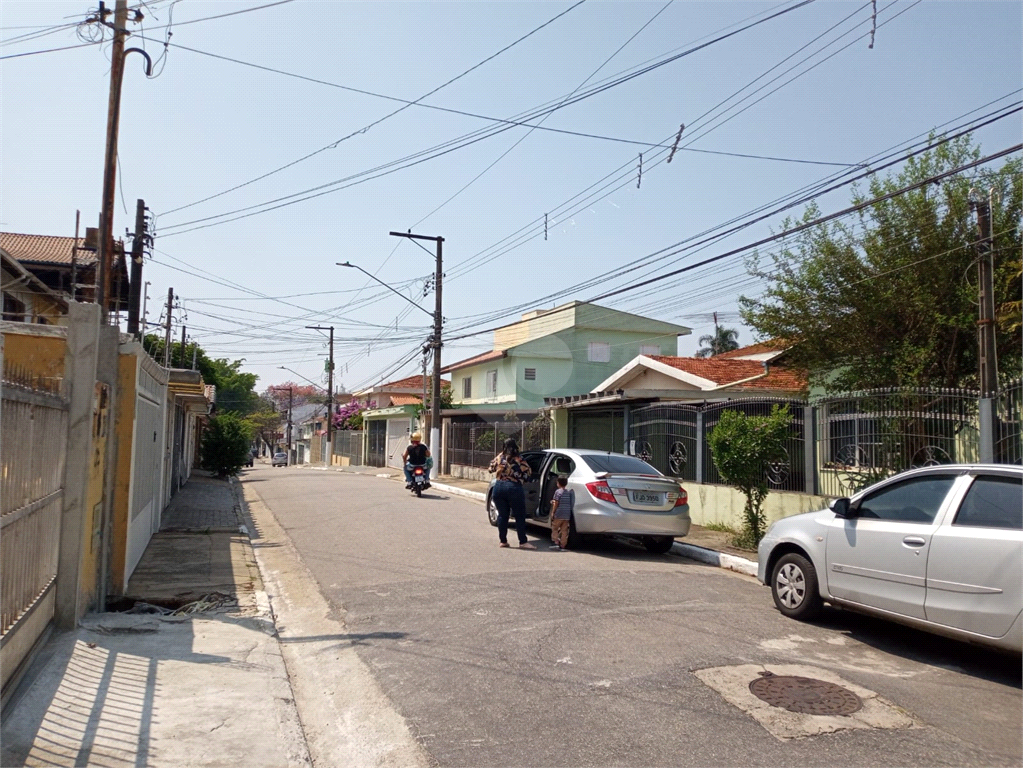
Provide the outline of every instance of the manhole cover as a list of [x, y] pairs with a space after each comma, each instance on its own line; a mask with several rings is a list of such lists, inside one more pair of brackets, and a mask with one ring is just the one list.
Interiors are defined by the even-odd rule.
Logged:
[[849, 715], [861, 709], [863, 703], [853, 692], [841, 686], [817, 679], [793, 676], [777, 676], [768, 674], [749, 683], [749, 690], [760, 699], [772, 705], [796, 713], [816, 715]]

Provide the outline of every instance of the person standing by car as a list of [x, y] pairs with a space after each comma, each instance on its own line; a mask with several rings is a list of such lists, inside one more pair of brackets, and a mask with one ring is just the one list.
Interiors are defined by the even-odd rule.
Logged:
[[536, 547], [528, 542], [526, 533], [525, 510], [525, 495], [523, 483], [530, 478], [532, 471], [528, 463], [521, 457], [517, 443], [512, 437], [504, 442], [502, 453], [496, 456], [490, 464], [489, 471], [497, 476], [492, 495], [493, 502], [498, 511], [498, 526], [500, 547], [509, 547], [507, 537], [510, 514], [514, 514], [519, 547], [523, 549], [535, 549]]
[[416, 432], [411, 435], [410, 444], [406, 448], [402, 456], [404, 463], [404, 473], [406, 481], [406, 488], [411, 488], [413, 479], [412, 471], [414, 466], [421, 466], [425, 467], [426, 480], [428, 485], [430, 474], [430, 460], [431, 454], [429, 449], [422, 441], [422, 433]]
[[552, 538], [554, 542], [550, 549], [567, 550], [572, 512], [575, 502], [574, 490], [567, 489], [568, 475], [559, 475], [557, 479], [558, 488], [555, 492], [551, 503], [552, 507], [551, 516]]

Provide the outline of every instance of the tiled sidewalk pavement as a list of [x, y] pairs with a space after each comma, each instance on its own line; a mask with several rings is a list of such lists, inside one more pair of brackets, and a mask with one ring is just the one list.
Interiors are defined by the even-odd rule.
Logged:
[[161, 531], [175, 530], [180, 531], [230, 530], [237, 531], [241, 522], [237, 501], [231, 483], [217, 479], [207, 472], [194, 469], [189, 480], [172, 499], [162, 516]]

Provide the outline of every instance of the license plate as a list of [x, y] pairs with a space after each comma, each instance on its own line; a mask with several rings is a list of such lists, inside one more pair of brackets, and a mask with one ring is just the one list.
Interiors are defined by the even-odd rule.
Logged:
[[663, 500], [662, 494], [656, 493], [632, 491], [631, 493], [633, 502], [638, 504], [661, 505]]

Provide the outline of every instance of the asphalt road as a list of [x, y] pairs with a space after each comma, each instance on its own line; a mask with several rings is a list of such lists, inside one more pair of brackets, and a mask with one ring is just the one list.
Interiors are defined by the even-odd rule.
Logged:
[[[284, 527], [327, 601], [344, 621], [348, 639], [433, 761], [442, 766], [752, 766], [756, 765], [901, 766], [1019, 766], [1021, 762], [1021, 660], [846, 612], [830, 610], [815, 624], [787, 620], [774, 609], [768, 590], [750, 578], [671, 555], [653, 556], [625, 541], [598, 540], [572, 552], [549, 551], [541, 529], [530, 530], [538, 550], [501, 549], [480, 503], [433, 490], [417, 500], [397, 482], [369, 475], [258, 465], [243, 477]], [[783, 742], [695, 676], [695, 670], [748, 664], [800, 664], [827, 670], [888, 700], [918, 723], [907, 729], [843, 731]]]

